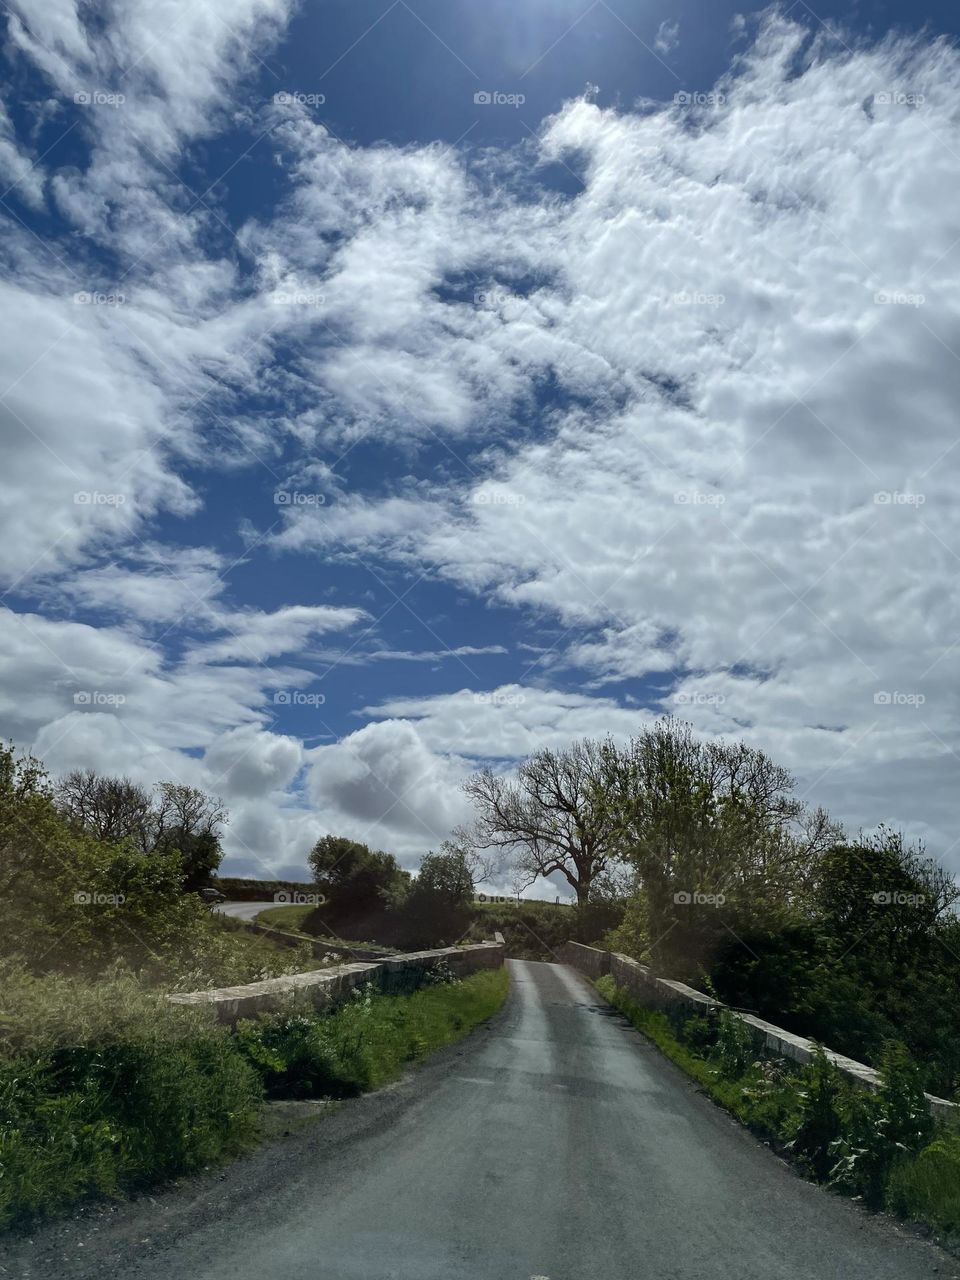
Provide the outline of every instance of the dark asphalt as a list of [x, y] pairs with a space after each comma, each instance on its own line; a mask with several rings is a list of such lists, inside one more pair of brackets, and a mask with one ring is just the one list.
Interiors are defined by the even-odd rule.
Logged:
[[[428, 1066], [421, 1074], [430, 1088], [398, 1088], [391, 1115], [328, 1147], [349, 1107], [315, 1125], [310, 1147], [291, 1147], [285, 1163], [274, 1163], [273, 1185], [247, 1186], [231, 1207], [227, 1181], [203, 1216], [157, 1207], [156, 1216], [170, 1225], [160, 1252], [103, 1256], [100, 1275], [172, 1280], [539, 1280], [904, 1280], [960, 1274], [958, 1264], [934, 1247], [803, 1181], [692, 1087], [676, 1068], [606, 1005], [579, 974], [557, 965], [511, 961], [513, 987], [508, 1005], [489, 1031], [479, 1031], [438, 1070]], [[142, 1226], [116, 1225], [131, 1246]], [[88, 1238], [88, 1256], [110, 1242]]]

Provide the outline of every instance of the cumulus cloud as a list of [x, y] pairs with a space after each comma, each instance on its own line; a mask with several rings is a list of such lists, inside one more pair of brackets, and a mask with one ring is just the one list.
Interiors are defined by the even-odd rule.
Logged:
[[[564, 656], [596, 681], [665, 675], [676, 685], [667, 709], [687, 709], [705, 732], [743, 732], [769, 746], [822, 789], [834, 785], [848, 820], [910, 820], [923, 806], [896, 782], [878, 811], [842, 784], [883, 759], [940, 759], [954, 741], [955, 620], [950, 602], [957, 557], [955, 404], [960, 371], [954, 218], [944, 194], [958, 179], [957, 147], [960, 59], [944, 44], [888, 42], [847, 52], [774, 15], [737, 71], [708, 93], [635, 115], [573, 102], [545, 126], [540, 146], [546, 161], [576, 155], [583, 166], [585, 190], [533, 228], [528, 207], [507, 212], [499, 228], [508, 247], [516, 226], [527, 220], [524, 259], [563, 264], [558, 282], [537, 301], [550, 329], [538, 329], [530, 312], [502, 321], [508, 341], [487, 344], [494, 360], [517, 348], [591, 402], [557, 413], [547, 435], [486, 455], [486, 470], [465, 493], [422, 496], [415, 553], [461, 587], [491, 593], [507, 604], [557, 615], [570, 630]], [[392, 496], [367, 498], [325, 525], [322, 538], [404, 559], [412, 550], [403, 525], [388, 518]], [[458, 369], [458, 342], [454, 335], [435, 352], [449, 376]], [[315, 530], [295, 520], [282, 536], [284, 544], [309, 545]], [[489, 488], [491, 463], [502, 502], [475, 502]], [[434, 332], [428, 305], [419, 318], [422, 332]]]
[[[116, 70], [140, 55], [127, 104], [77, 117], [90, 163], [51, 175], [0, 117], [0, 160], [28, 203], [51, 198], [73, 233], [43, 258], [22, 229], [5, 243], [0, 298], [0, 424], [6, 456], [0, 491], [17, 533], [0, 543], [0, 571], [45, 606], [98, 612], [100, 624], [0, 613], [0, 703], [13, 736], [46, 752], [55, 767], [90, 762], [125, 771], [194, 768], [236, 796], [235, 855], [282, 861], [323, 826], [416, 854], [464, 817], [457, 781], [480, 760], [504, 761], [581, 734], [631, 733], [638, 717], [672, 709], [706, 733], [743, 734], [794, 767], [811, 793], [854, 824], [888, 818], [927, 831], [934, 852], [953, 847], [948, 782], [956, 741], [957, 394], [960, 389], [960, 315], [953, 192], [960, 177], [960, 54], [931, 39], [838, 44], [775, 12], [719, 84], [629, 111], [570, 101], [518, 152], [473, 157], [449, 147], [344, 146], [297, 104], [260, 107], [237, 96], [255, 47], [264, 53], [289, 12], [282, 0], [252, 0], [185, 13], [165, 40], [162, 6], [109, 6], [95, 28], [74, 0], [58, 0], [10, 27], [14, 45], [70, 111], [76, 91], [115, 89]], [[266, 690], [315, 678], [298, 664], [314, 639], [374, 620], [354, 606], [227, 601], [222, 549], [166, 547], [152, 530], [158, 515], [195, 516], [206, 497], [195, 476], [203, 465], [233, 475], [243, 466], [270, 490], [306, 475], [337, 501], [281, 507], [249, 500], [242, 512], [252, 551], [418, 568], [438, 587], [487, 600], [546, 632], [510, 685], [417, 697], [362, 694], [368, 725], [310, 752], [275, 725]], [[281, 204], [218, 240], [216, 204], [186, 195], [172, 174], [178, 153], [222, 126], [229, 109], [274, 133], [289, 184]], [[366, 482], [346, 483], [339, 463], [356, 447], [389, 450]], [[178, 622], [197, 600], [182, 662], [146, 638]], [[539, 174], [559, 163], [576, 169], [583, 189], [569, 198], [539, 189]], [[374, 638], [365, 658], [442, 656]], [[93, 249], [106, 249], [127, 276], [122, 291]], [[82, 691], [123, 696], [123, 704], [73, 703]], [[672, 48], [677, 24], [663, 23], [656, 41]]]

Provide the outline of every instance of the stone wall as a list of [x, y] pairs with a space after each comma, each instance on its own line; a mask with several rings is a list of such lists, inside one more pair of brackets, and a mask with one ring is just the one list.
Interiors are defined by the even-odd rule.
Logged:
[[391, 950], [380, 950], [373, 948], [351, 946], [347, 943], [337, 944], [329, 943], [282, 930], [253, 921], [242, 921], [242, 929], [268, 937], [279, 945], [294, 947], [309, 945], [314, 958], [340, 957], [356, 961], [378, 960], [396, 954]]
[[220, 1021], [233, 1025], [239, 1019], [294, 1006], [307, 1006], [317, 1009], [330, 1008], [345, 1001], [355, 989], [371, 982], [385, 992], [409, 989], [411, 970], [426, 970], [444, 959], [455, 974], [464, 976], [482, 969], [502, 967], [505, 947], [495, 942], [484, 942], [471, 946], [410, 953], [381, 960], [343, 964], [315, 971], [293, 974], [252, 984], [198, 992], [169, 995], [167, 999], [173, 1004], [212, 1007]]
[[559, 954], [562, 960], [593, 979], [610, 973], [611, 953], [569, 941], [560, 948]]
[[[664, 1010], [671, 1007], [686, 1007], [692, 1014], [725, 1007], [716, 1000], [680, 982], [657, 977], [645, 966], [626, 956], [568, 942], [560, 951], [563, 961], [591, 978], [609, 973], [618, 987], [625, 989], [637, 1003], [649, 1008]], [[789, 1032], [750, 1014], [728, 1010], [729, 1015], [749, 1027], [757, 1046], [802, 1065], [811, 1062], [817, 1049], [816, 1042]], [[836, 1064], [846, 1077], [859, 1087], [875, 1089], [880, 1081], [879, 1073], [870, 1067], [824, 1047], [827, 1057]], [[938, 1119], [960, 1123], [960, 1105], [928, 1094], [931, 1111]]]

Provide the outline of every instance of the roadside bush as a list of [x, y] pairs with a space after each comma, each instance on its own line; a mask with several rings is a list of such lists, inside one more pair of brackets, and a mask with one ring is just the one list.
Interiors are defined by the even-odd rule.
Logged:
[[918, 1154], [914, 1160], [901, 1162], [892, 1172], [888, 1200], [890, 1209], [902, 1216], [926, 1222], [938, 1229], [951, 1233], [960, 1234], [960, 1135], [953, 1134], [935, 1140]]
[[850, 1087], [837, 1066], [827, 1058], [822, 1049], [818, 1049], [814, 1061], [800, 1072], [797, 1080], [798, 1102], [795, 1128], [786, 1147], [814, 1179], [823, 1182], [827, 1180], [836, 1162], [835, 1147], [843, 1134], [845, 1120], [850, 1108]]
[[757, 1055], [749, 1029], [741, 1022], [724, 1010], [719, 1017], [716, 1040], [711, 1052], [711, 1057], [716, 1064], [718, 1073], [723, 1079], [734, 1080], [742, 1077]]
[[442, 974], [414, 994], [388, 996], [377, 993], [369, 986], [356, 993], [350, 1003], [328, 1013], [289, 1016], [282, 1014], [239, 1023], [236, 1046], [259, 1073], [269, 1095], [286, 1097], [349, 1096], [396, 1077], [407, 1063], [456, 1040], [497, 1011], [506, 996], [509, 978], [505, 968], [476, 973], [463, 980], [444, 980]]
[[194, 1169], [241, 1150], [254, 1136], [262, 1090], [258, 1075], [236, 1051], [228, 1033], [201, 1011], [177, 1009], [127, 976], [87, 985], [78, 979], [38, 978], [6, 967], [0, 975], [4, 988], [3, 1036], [0, 1051], [0, 1227], [26, 1221], [90, 1194], [119, 1194]]
[[881, 1070], [881, 1084], [876, 1093], [857, 1091], [851, 1095], [845, 1129], [831, 1148], [838, 1159], [831, 1175], [832, 1182], [853, 1194], [861, 1195], [870, 1207], [881, 1208], [885, 1202], [888, 1183], [896, 1166], [922, 1149], [932, 1138], [934, 1125], [923, 1090], [919, 1072], [903, 1045], [893, 1044], [887, 1050]]
[[685, 1018], [638, 1006], [608, 974], [595, 982], [597, 990], [719, 1103], [760, 1136], [789, 1153], [808, 1176], [862, 1198], [870, 1208], [887, 1207], [947, 1231], [960, 1231], [960, 1134], [944, 1135], [933, 1141], [935, 1127], [923, 1089], [921, 1073], [902, 1044], [891, 1044], [885, 1052], [879, 1089], [874, 1093], [852, 1085], [821, 1048], [811, 1063], [800, 1069], [780, 1059], [765, 1059], [748, 1050], [734, 1019], [722, 1014], [716, 1023], [716, 1043], [710, 1041], [713, 1019], [697, 1016]]

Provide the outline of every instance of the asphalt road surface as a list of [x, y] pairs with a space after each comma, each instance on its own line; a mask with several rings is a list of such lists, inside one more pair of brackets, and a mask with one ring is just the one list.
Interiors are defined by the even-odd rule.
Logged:
[[228, 916], [244, 920], [254, 920], [261, 911], [278, 906], [277, 902], [271, 900], [259, 902], [224, 902], [217, 905], [216, 910]]
[[[639, 1280], [903, 1280], [960, 1274], [960, 1265], [939, 1250], [803, 1180], [702, 1095], [574, 971], [559, 965], [510, 961], [513, 983], [508, 1005], [490, 1025], [392, 1089], [348, 1104], [313, 1125], [307, 1140], [280, 1142], [205, 1180], [186, 1207], [163, 1197], [139, 1210], [140, 1219], [87, 1233], [83, 1249], [74, 1235], [58, 1246], [63, 1262], [83, 1256], [90, 1275], [163, 1280]], [[36, 1265], [27, 1272], [11, 1266], [7, 1275], [46, 1275]]]

